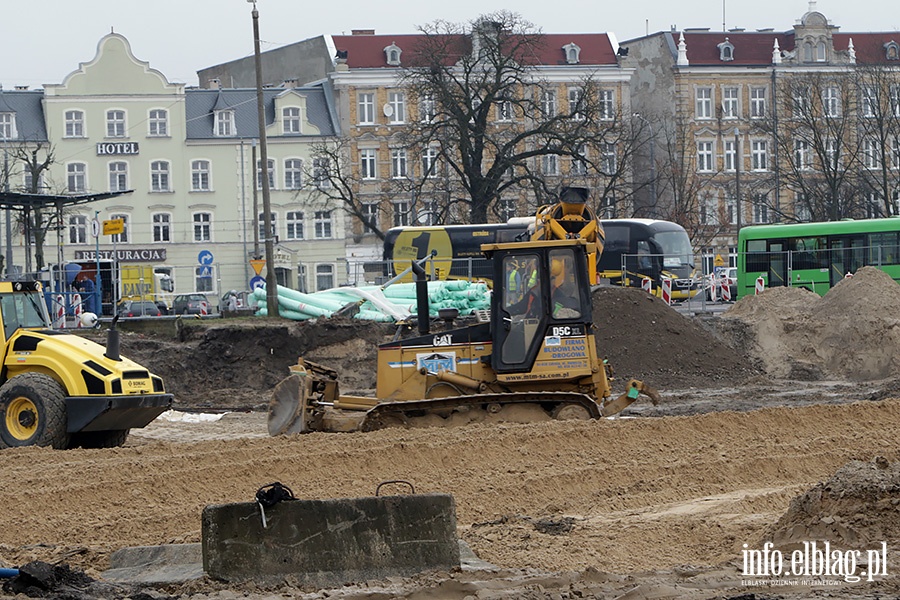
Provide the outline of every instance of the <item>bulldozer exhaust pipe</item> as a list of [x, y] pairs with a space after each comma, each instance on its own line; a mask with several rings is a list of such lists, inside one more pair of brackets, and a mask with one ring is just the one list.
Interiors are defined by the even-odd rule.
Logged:
[[116, 324], [119, 316], [115, 315], [112, 320], [110, 328], [108, 331], [106, 350], [104, 354], [105, 357], [115, 361], [120, 361], [120, 337], [119, 332], [116, 328]]
[[429, 332], [429, 321], [428, 296], [426, 273], [425, 269], [414, 260], [412, 263], [412, 269], [415, 276], [417, 308], [417, 316], [419, 335], [427, 335]]

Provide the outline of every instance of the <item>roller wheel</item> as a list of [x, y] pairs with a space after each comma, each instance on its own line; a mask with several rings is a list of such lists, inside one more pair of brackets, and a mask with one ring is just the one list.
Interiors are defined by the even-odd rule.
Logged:
[[108, 431], [84, 432], [72, 434], [69, 447], [96, 448], [109, 448], [122, 446], [126, 441], [129, 434], [129, 430], [112, 430]]
[[577, 404], [562, 404], [554, 409], [552, 415], [554, 419], [561, 420], [587, 420], [591, 418], [590, 414], [586, 408]]
[[0, 387], [0, 448], [18, 447], [36, 445], [64, 449], [68, 447], [70, 437], [67, 431], [67, 419], [65, 403], [66, 395], [62, 386], [48, 375], [37, 373], [23, 373], [12, 378]]

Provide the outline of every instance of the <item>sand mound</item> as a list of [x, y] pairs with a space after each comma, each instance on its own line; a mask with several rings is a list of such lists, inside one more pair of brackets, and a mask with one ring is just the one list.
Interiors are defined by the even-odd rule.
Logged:
[[885, 540], [892, 547], [900, 537], [900, 462], [891, 463], [880, 456], [871, 462], [852, 461], [840, 468], [831, 478], [793, 499], [788, 510], [769, 533], [769, 539], [779, 546], [789, 546], [811, 540], [828, 541], [837, 545], [859, 549], [873, 547]]
[[853, 277], [841, 281], [822, 298], [802, 288], [772, 288], [757, 296], [749, 296], [742, 299], [722, 317], [719, 330], [734, 346], [747, 348], [749, 353], [762, 362], [768, 374], [780, 378], [804, 380], [843, 378], [854, 380], [882, 379], [894, 375], [900, 367], [900, 288], [889, 275], [874, 267], [862, 267]]

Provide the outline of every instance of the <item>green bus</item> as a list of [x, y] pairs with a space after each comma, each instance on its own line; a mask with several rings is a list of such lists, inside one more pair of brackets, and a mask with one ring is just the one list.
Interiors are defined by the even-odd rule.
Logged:
[[823, 295], [835, 284], [861, 267], [868, 265], [879, 267], [900, 283], [900, 217], [791, 224], [779, 224], [748, 226], [741, 229], [738, 238], [738, 260], [737, 297], [755, 294], [756, 280], [761, 277], [766, 288], [780, 286], [803, 287]]

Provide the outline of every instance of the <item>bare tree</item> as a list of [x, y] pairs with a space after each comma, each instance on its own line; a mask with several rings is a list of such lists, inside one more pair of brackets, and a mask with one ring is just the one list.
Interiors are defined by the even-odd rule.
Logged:
[[659, 175], [658, 183], [659, 195], [665, 201], [658, 201], [651, 206], [652, 214], [643, 214], [639, 216], [652, 216], [677, 223], [684, 227], [695, 247], [707, 247], [717, 235], [721, 235], [731, 222], [731, 215], [725, 206], [718, 208], [718, 202], [707, 204], [706, 193], [712, 190], [720, 173], [717, 169], [718, 162], [714, 159], [703, 171], [698, 169], [698, 154], [693, 132], [689, 122], [680, 118], [661, 122], [661, 157], [658, 161]]
[[402, 77], [402, 82], [419, 107], [420, 114], [404, 136], [407, 147], [434, 149], [439, 162], [462, 193], [451, 197], [449, 202], [463, 204], [470, 222], [486, 222], [493, 205], [503, 197], [552, 193], [541, 167], [543, 156], [572, 161], [579, 176], [587, 176], [589, 170], [602, 174], [607, 145], [620, 139], [621, 112], [610, 105], [610, 97], [595, 78], [588, 75], [569, 87], [565, 101], [557, 97], [562, 88], [543, 79], [533, 57], [540, 55], [544, 39], [541, 33], [518, 15], [503, 11], [484, 16], [469, 24], [457, 24], [440, 21], [420, 28], [424, 35]]
[[864, 168], [860, 170], [860, 187], [869, 204], [867, 212], [872, 216], [892, 216], [898, 214], [898, 203], [900, 199], [896, 195], [900, 189], [900, 123], [900, 78], [896, 70], [880, 64], [858, 65], [854, 72], [854, 84], [859, 93], [858, 130], [862, 143]]
[[338, 204], [360, 224], [360, 235], [369, 231], [376, 235], [379, 239], [384, 240], [385, 234], [381, 224], [380, 208], [376, 199], [367, 203], [367, 197], [360, 193], [361, 179], [358, 169], [351, 159], [351, 141], [347, 138], [342, 138], [335, 141], [322, 141], [313, 144], [310, 149], [313, 158], [305, 166], [303, 193], [310, 199], [328, 199]]
[[[10, 148], [9, 152], [13, 159], [14, 164], [20, 166], [25, 175], [24, 185], [19, 188], [21, 192], [37, 195], [46, 192], [49, 183], [46, 179], [46, 174], [55, 162], [55, 151], [52, 146], [41, 142], [22, 142]], [[51, 204], [46, 206], [36, 201], [32, 207], [25, 207], [20, 215], [26, 250], [26, 271], [31, 271], [32, 238], [34, 242], [34, 252], [35, 270], [41, 270], [45, 265], [44, 246], [49, 231], [58, 227], [57, 211]]]
[[849, 72], [796, 74], [781, 81], [778, 92], [781, 101], [765, 119], [757, 122], [755, 130], [765, 133], [775, 144], [780, 158], [778, 168], [782, 184], [794, 192], [794, 211], [788, 211], [773, 203], [768, 208], [786, 220], [836, 220], [857, 215], [862, 206], [858, 185], [859, 172], [864, 165], [862, 150], [863, 139], [857, 132], [857, 95], [853, 77]]

